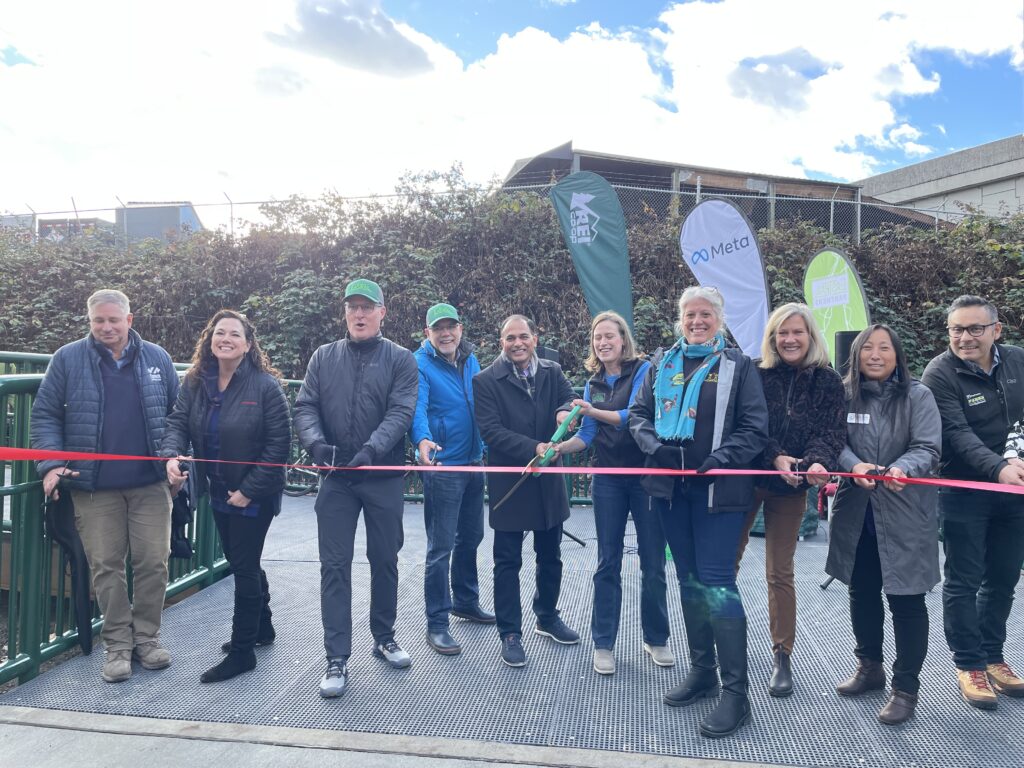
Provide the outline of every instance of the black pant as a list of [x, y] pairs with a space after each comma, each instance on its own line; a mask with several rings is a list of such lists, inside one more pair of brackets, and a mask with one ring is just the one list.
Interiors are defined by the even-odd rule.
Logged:
[[[522, 634], [522, 615], [520, 585], [520, 575], [524, 532], [495, 531], [493, 546], [494, 572], [494, 605], [498, 632], [502, 636], [511, 633]], [[547, 530], [532, 532], [534, 550], [536, 555], [536, 587], [533, 599], [533, 609], [540, 625], [559, 616], [557, 604], [560, 591], [562, 568], [560, 554], [561, 524]]]
[[354, 484], [337, 475], [330, 475], [322, 484], [315, 503], [321, 570], [321, 608], [326, 656], [330, 658], [347, 658], [351, 652], [351, 575], [355, 533], [360, 511], [365, 510], [366, 545], [371, 577], [370, 628], [376, 643], [383, 643], [393, 639], [397, 612], [398, 554], [404, 541], [402, 518], [404, 481], [402, 477], [362, 480]]
[[[884, 612], [882, 601], [882, 578], [877, 539], [865, 529], [862, 533], [858, 545], [849, 590], [851, 622], [856, 641], [855, 654], [858, 658], [880, 662], [883, 660]], [[916, 695], [920, 687], [919, 676], [927, 653], [929, 626], [924, 594], [910, 595], [886, 595], [892, 616], [897, 656], [893, 664], [892, 689]]]
[[989, 664], [1002, 662], [1007, 623], [1024, 559], [1024, 501], [1018, 496], [980, 491], [944, 492], [940, 494], [940, 508], [943, 518], [943, 543], [945, 555], [943, 592], [945, 636], [957, 669], [982, 670]]
[[238, 650], [246, 651], [251, 649], [256, 640], [261, 616], [265, 608], [265, 576], [262, 572], [260, 562], [266, 537], [274, 516], [273, 509], [279, 509], [280, 505], [263, 504], [255, 517], [248, 517], [238, 513], [228, 513], [213, 511], [214, 520], [220, 536], [225, 556], [234, 576], [234, 613], [232, 637], [232, 644]]

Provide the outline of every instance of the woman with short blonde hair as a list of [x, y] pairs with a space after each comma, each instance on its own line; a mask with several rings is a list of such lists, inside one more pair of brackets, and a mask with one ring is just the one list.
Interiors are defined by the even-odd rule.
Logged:
[[790, 302], [777, 308], [768, 319], [762, 343], [762, 358], [758, 368], [769, 412], [769, 437], [762, 459], [762, 469], [776, 470], [781, 475], [759, 478], [737, 554], [737, 568], [759, 509], [763, 506], [770, 629], [774, 667], [768, 685], [770, 695], [777, 697], [789, 696], [794, 688], [790, 661], [796, 634], [795, 551], [806, 507], [808, 483], [816, 486], [827, 482], [829, 469], [834, 470], [846, 439], [845, 400], [842, 382], [830, 365], [827, 346], [808, 306]]

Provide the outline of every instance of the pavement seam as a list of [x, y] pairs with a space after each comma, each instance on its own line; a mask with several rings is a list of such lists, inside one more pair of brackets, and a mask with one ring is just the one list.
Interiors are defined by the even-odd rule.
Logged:
[[406, 755], [437, 759], [451, 759], [513, 765], [540, 766], [547, 768], [710, 768], [780, 768], [774, 764], [726, 761], [710, 759], [491, 742], [483, 741], [345, 731], [292, 728], [277, 726], [198, 722], [52, 710], [15, 706], [0, 707], [0, 723], [5, 724], [143, 737], [174, 738], [205, 741], [246, 743], [270, 746], [384, 754]]

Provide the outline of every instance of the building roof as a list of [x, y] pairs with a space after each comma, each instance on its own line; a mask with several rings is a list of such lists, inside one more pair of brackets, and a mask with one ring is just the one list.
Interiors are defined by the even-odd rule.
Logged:
[[885, 195], [896, 196], [895, 202], [912, 200], [928, 196], [950, 192], [1024, 174], [1024, 135], [1017, 135], [917, 163], [864, 179], [858, 182], [863, 188], [864, 194], [876, 197]]
[[574, 159], [579, 158], [580, 170], [590, 170], [598, 173], [613, 184], [669, 189], [673, 188], [673, 175], [678, 172], [680, 186], [686, 188], [695, 187], [699, 176], [702, 188], [751, 194], [766, 193], [770, 184], [774, 184], [776, 194], [798, 197], [824, 197], [845, 200], [855, 199], [858, 185], [699, 166], [672, 161], [647, 159], [574, 148], [571, 141], [530, 158], [519, 159], [515, 162], [506, 177], [503, 186], [522, 186], [551, 183], [572, 172]]

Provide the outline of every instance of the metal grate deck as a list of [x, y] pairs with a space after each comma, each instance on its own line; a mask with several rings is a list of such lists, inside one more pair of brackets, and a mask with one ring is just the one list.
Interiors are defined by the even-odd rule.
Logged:
[[[797, 558], [799, 623], [794, 665], [798, 688], [791, 699], [772, 700], [765, 688], [770, 666], [762, 539], [752, 538], [739, 579], [750, 622], [753, 723], [731, 738], [714, 741], [699, 737], [695, 724], [714, 704], [709, 700], [681, 710], [663, 706], [660, 695], [680, 680], [685, 668], [685, 643], [674, 575], [668, 578], [676, 668], [658, 669], [642, 651], [639, 623], [639, 565], [635, 554], [626, 557], [623, 617], [616, 651], [618, 673], [608, 678], [592, 672], [589, 618], [596, 554], [590, 509], [575, 509], [568, 529], [589, 541], [585, 549], [563, 540], [562, 616], [586, 638], [579, 646], [563, 647], [529, 633], [524, 636], [529, 666], [519, 671], [501, 665], [495, 629], [452, 619], [453, 632], [465, 648], [459, 657], [441, 657], [423, 639], [422, 557], [425, 550], [421, 506], [405, 509], [406, 543], [401, 555], [397, 640], [414, 656], [411, 670], [395, 671], [370, 655], [371, 639], [367, 625], [369, 569], [364, 557], [353, 568], [354, 653], [350, 661], [350, 690], [340, 700], [322, 700], [316, 690], [323, 666], [315, 519], [311, 499], [285, 500], [285, 511], [272, 527], [264, 561], [271, 583], [277, 643], [258, 652], [258, 670], [226, 683], [200, 687], [197, 676], [219, 659], [219, 645], [229, 634], [232, 582], [229, 578], [170, 608], [165, 613], [162, 638], [175, 657], [170, 669], [154, 672], [138, 669], [129, 682], [110, 686], [99, 679], [103, 653], [73, 659], [0, 697], [0, 704], [147, 717], [427, 736], [809, 766], [944, 768], [1018, 768], [1024, 761], [1024, 701], [1001, 697], [997, 712], [980, 712], [961, 703], [942, 633], [940, 587], [926, 597], [931, 617], [931, 640], [917, 717], [902, 727], [880, 726], [875, 717], [886, 696], [881, 692], [854, 700], [840, 699], [832, 687], [853, 668], [846, 588], [837, 583], [823, 593], [819, 588], [827, 545], [824, 534], [799, 544]], [[1024, 668], [1024, 618], [1018, 606], [1008, 629], [1010, 662]], [[524, 626], [531, 627], [532, 549], [527, 541], [523, 574]], [[479, 549], [483, 603], [491, 603], [490, 535]], [[635, 542], [628, 528], [627, 548]]]

